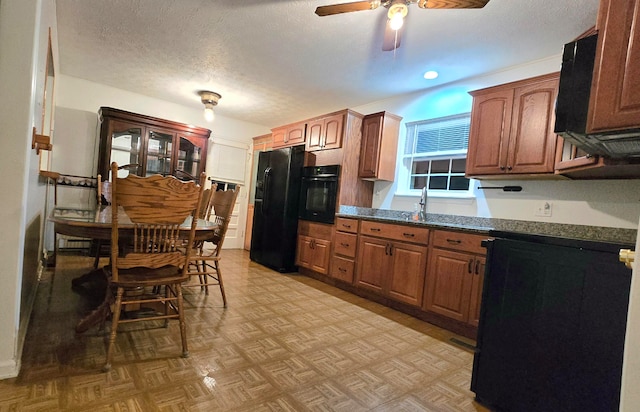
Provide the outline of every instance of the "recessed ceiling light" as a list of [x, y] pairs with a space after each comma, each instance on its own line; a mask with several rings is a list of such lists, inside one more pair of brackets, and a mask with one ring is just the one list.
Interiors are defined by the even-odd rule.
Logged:
[[424, 78], [429, 80], [434, 79], [438, 77], [438, 72], [431, 70], [426, 72], [425, 71]]

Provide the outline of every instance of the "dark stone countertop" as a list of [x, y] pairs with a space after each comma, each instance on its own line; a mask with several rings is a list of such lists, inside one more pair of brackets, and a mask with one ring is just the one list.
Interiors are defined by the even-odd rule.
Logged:
[[355, 218], [365, 220], [370, 220], [393, 223], [426, 226], [434, 228], [448, 229], [487, 234], [491, 231], [511, 232], [571, 239], [622, 244], [631, 246], [635, 245], [637, 230], [608, 227], [552, 223], [516, 220], [487, 218], [428, 213], [425, 221], [419, 221], [411, 220], [411, 212], [366, 208], [351, 206], [341, 206], [337, 217]]

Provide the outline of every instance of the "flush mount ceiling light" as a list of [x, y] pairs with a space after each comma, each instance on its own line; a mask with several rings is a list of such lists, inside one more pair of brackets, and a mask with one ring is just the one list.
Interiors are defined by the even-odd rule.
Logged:
[[213, 108], [217, 105], [221, 95], [217, 93], [211, 91], [207, 91], [203, 90], [198, 92], [201, 98], [201, 102], [203, 103], [205, 107], [204, 112], [204, 116], [206, 120], [210, 122], [214, 120], [214, 115]]

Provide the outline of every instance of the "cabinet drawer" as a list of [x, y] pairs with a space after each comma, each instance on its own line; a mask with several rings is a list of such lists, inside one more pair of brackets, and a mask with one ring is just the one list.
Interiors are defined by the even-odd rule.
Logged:
[[486, 255], [486, 249], [481, 246], [481, 241], [489, 238], [489, 235], [479, 235], [452, 231], [434, 230], [432, 241], [434, 247], [444, 248]]
[[330, 273], [333, 278], [352, 284], [354, 277], [354, 270], [355, 264], [353, 260], [340, 257], [334, 256], [332, 260]]
[[361, 226], [360, 233], [371, 236], [381, 237], [394, 240], [404, 241], [426, 245], [428, 243], [429, 229], [415, 226], [391, 224], [366, 221], [362, 221]]
[[335, 236], [335, 240], [334, 253], [337, 254], [343, 255], [348, 257], [355, 258], [356, 254], [357, 235], [353, 234], [340, 232], [336, 232]]
[[353, 219], [338, 217], [336, 220], [336, 230], [346, 232], [353, 233], [357, 233], [358, 229], [358, 225], [359, 221], [355, 219]]
[[308, 236], [320, 239], [328, 240], [330, 241], [332, 237], [332, 232], [333, 226], [329, 224], [325, 224], [303, 220], [298, 220], [298, 234], [301, 235]]

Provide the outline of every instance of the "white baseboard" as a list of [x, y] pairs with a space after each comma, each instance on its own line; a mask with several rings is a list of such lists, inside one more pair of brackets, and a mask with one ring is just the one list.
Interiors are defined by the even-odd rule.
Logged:
[[19, 373], [20, 369], [20, 362], [13, 359], [12, 360], [0, 361], [0, 379], [5, 379], [17, 377]]

